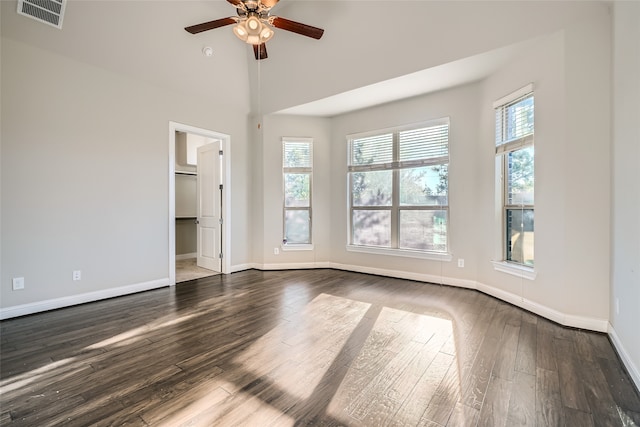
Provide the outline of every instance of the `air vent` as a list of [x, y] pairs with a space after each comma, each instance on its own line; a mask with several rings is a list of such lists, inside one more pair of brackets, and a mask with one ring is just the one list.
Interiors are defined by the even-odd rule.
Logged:
[[39, 21], [55, 27], [61, 29], [66, 0], [18, 0], [18, 8], [17, 12], [22, 15], [27, 16]]

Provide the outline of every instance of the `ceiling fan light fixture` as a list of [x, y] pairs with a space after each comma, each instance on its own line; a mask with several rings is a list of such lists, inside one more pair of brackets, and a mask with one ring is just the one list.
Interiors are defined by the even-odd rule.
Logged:
[[255, 45], [259, 45], [261, 43], [260, 40], [259, 36], [253, 35], [249, 35], [246, 41], [247, 44]]
[[241, 22], [234, 26], [233, 31], [236, 36], [241, 40], [246, 42], [249, 35], [249, 34], [244, 24], [244, 22]]
[[274, 34], [274, 32], [272, 28], [264, 23], [256, 16], [251, 16], [246, 19], [238, 23], [233, 29], [235, 35], [241, 40], [249, 44], [258, 45], [266, 42], [272, 38]]
[[260, 33], [260, 43], [265, 43], [271, 39], [274, 35], [274, 31], [268, 26], [263, 24], [263, 27]]
[[[282, 17], [270, 15], [271, 8], [277, 4], [280, 0], [225, 0], [236, 8], [237, 16], [231, 16], [185, 27], [185, 30], [191, 34], [196, 34], [221, 27], [232, 26], [234, 34], [245, 43], [252, 45], [256, 60], [267, 58], [266, 42], [270, 40], [275, 34], [276, 29], [288, 31], [315, 39], [320, 39], [324, 33], [323, 29], [290, 20]], [[31, 0], [41, 2], [46, 0]]]
[[250, 33], [253, 33], [260, 32], [262, 25], [259, 19], [255, 16], [250, 16], [246, 21], [245, 25]]

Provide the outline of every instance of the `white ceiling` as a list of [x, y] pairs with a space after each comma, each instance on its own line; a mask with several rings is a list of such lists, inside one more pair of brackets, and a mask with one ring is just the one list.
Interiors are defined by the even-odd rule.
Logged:
[[[234, 36], [230, 26], [194, 35], [185, 32], [183, 27], [235, 14], [235, 8], [224, 0], [170, 0], [162, 1], [68, 0], [62, 31], [17, 14], [17, 0], [1, 0], [0, 5], [2, 37], [50, 51], [142, 82], [215, 102], [222, 102], [234, 111], [249, 112], [258, 105], [262, 112], [330, 116], [462, 84], [481, 79], [525, 49], [530, 40], [559, 30], [590, 13], [601, 13], [599, 2], [469, 1], [392, 0], [382, 1], [347, 0], [338, 1], [282, 0], [273, 10], [273, 14], [326, 29], [323, 39], [316, 40], [279, 30], [269, 44], [269, 58], [258, 63], [253, 57], [252, 49]], [[204, 46], [212, 46], [214, 53], [209, 59], [200, 52]]]
[[490, 51], [409, 74], [352, 90], [311, 102], [279, 111], [278, 114], [306, 115], [314, 116], [331, 117], [348, 112], [425, 94], [481, 80], [492, 74], [502, 66], [522, 54], [534, 41], [530, 40]]

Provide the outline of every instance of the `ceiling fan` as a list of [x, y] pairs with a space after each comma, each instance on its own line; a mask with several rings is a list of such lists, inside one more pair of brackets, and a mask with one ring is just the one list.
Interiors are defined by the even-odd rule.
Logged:
[[259, 60], [267, 58], [266, 42], [272, 38], [274, 34], [273, 27], [285, 30], [316, 39], [320, 39], [324, 33], [323, 29], [300, 23], [280, 17], [270, 15], [271, 8], [277, 4], [279, 0], [226, 0], [236, 7], [238, 16], [227, 17], [191, 26], [184, 28], [187, 32], [194, 34], [229, 25], [235, 24], [233, 31], [238, 38], [253, 46], [255, 58]]

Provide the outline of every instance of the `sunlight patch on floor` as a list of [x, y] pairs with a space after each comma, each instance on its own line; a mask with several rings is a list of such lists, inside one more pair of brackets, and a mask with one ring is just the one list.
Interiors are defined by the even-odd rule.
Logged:
[[298, 398], [307, 399], [369, 308], [371, 304], [325, 294], [320, 294], [305, 306], [300, 312], [289, 314], [289, 322], [281, 324], [264, 335], [233, 361], [238, 364], [258, 378], [265, 377], [277, 382], [278, 386]]
[[68, 365], [74, 362], [75, 357], [72, 357], [49, 363], [41, 367], [21, 374], [16, 376], [0, 380], [0, 395], [5, 395], [12, 391], [17, 390], [39, 381], [44, 377], [58, 375], [60, 370], [62, 370]]
[[129, 330], [86, 347], [86, 348], [90, 350], [103, 348], [111, 346], [118, 347], [131, 344], [136, 341], [145, 338], [144, 334], [163, 328], [176, 325], [191, 319], [197, 315], [194, 314], [190, 314], [160, 323], [156, 322], [144, 325], [140, 327]]
[[336, 419], [347, 418], [359, 420], [365, 425], [394, 422], [400, 425], [405, 421], [414, 422], [426, 408], [435, 395], [440, 384], [455, 363], [455, 356], [441, 351], [449, 341], [453, 334], [452, 321], [445, 319], [383, 306], [359, 353], [350, 365], [348, 371], [336, 391], [327, 409], [327, 415]]
[[[192, 403], [185, 407], [177, 408], [168, 407], [165, 411], [154, 414], [146, 414], [141, 417], [152, 425], [172, 427], [181, 425], [198, 426], [226, 425], [233, 426], [256, 426], [269, 425], [275, 421], [279, 421], [278, 425], [294, 425], [294, 420], [288, 417], [274, 407], [249, 393], [242, 393], [232, 396], [221, 387], [210, 387], [206, 388], [199, 387], [188, 393], [193, 394]], [[242, 402], [240, 408], [235, 406]]]
[[[327, 294], [320, 294], [298, 311], [293, 310], [291, 304], [286, 310], [286, 319], [259, 339], [233, 360], [233, 372], [242, 371], [242, 375], [233, 377], [222, 374], [217, 384], [241, 402], [229, 413], [216, 420], [220, 423], [262, 425], [275, 422], [279, 425], [285, 425], [308, 413], [310, 407], [318, 410], [318, 396], [330, 393], [332, 399], [320, 403], [320, 414], [340, 423], [356, 419], [365, 423], [374, 421], [379, 404], [392, 408], [398, 419], [414, 420], [416, 407], [422, 405], [421, 410], [426, 408], [446, 374], [456, 377], [452, 384], [459, 384], [458, 371], [455, 365], [455, 345], [451, 320], [363, 302]], [[420, 400], [418, 405], [407, 400], [409, 395]], [[294, 418], [273, 418], [286, 413]]]

